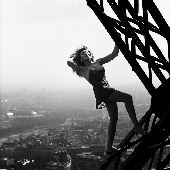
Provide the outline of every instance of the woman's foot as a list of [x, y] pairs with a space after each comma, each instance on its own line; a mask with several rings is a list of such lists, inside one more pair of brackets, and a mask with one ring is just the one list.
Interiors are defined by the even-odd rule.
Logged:
[[107, 148], [105, 152], [107, 156], [108, 155], [111, 155], [116, 153], [120, 150], [119, 149], [112, 147], [111, 148]]

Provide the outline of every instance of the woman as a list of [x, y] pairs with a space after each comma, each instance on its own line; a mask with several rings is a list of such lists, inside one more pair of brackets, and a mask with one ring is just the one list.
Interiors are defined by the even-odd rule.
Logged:
[[103, 66], [101, 66], [113, 60], [117, 55], [118, 57], [119, 50], [116, 44], [115, 47], [112, 53], [103, 58], [97, 59], [99, 60], [94, 61], [94, 57], [92, 53], [88, 50], [86, 46], [81, 47], [83, 48], [78, 48], [75, 53], [74, 53], [69, 57], [73, 60], [71, 61], [67, 61], [68, 66], [72, 68], [73, 70], [78, 76], [83, 77], [92, 85], [96, 100], [96, 109], [101, 109], [105, 107], [106, 107], [109, 114], [110, 120], [110, 122], [108, 128], [108, 138], [107, 143], [106, 154], [110, 154], [114, 153], [118, 151], [118, 149], [113, 147], [113, 142], [116, 130], [116, 126], [118, 118], [118, 109], [116, 101], [117, 102], [124, 102], [125, 104], [126, 109], [133, 123], [135, 128], [135, 132], [141, 134], [141, 135], [145, 135], [147, 134], [140, 125], [136, 117], [136, 115], [133, 103], [132, 96], [128, 94], [121, 92], [110, 87], [106, 79], [105, 74], [105, 70]]

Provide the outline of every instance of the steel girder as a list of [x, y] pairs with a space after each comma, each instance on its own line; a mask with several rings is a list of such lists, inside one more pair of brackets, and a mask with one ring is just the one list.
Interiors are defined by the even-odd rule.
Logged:
[[[169, 122], [170, 118], [170, 78], [166, 79], [162, 71], [163, 70], [170, 74], [170, 29], [154, 2], [151, 0], [141, 0], [142, 3], [143, 15], [139, 17], [139, 0], [134, 0], [133, 8], [128, 0], [108, 0], [104, 3], [108, 3], [117, 16], [118, 20], [115, 19], [109, 16], [104, 13], [104, 5], [103, 0], [99, 3], [95, 0], [86, 0], [88, 5], [94, 12], [112, 38], [116, 43], [127, 61], [130, 65], [152, 97], [150, 109], [145, 114], [140, 121], [140, 124], [144, 126], [145, 130], [149, 130], [149, 124], [151, 124], [150, 130], [151, 130], [151, 134], [142, 137], [136, 140], [132, 140], [135, 134], [133, 129], [120, 144], [121, 152], [107, 158], [101, 169], [107, 169], [108, 165], [114, 160], [114, 164], [113, 169], [126, 170], [152, 169], [153, 167], [159, 170], [164, 169], [169, 162], [170, 158], [170, 153], [165, 155], [163, 152], [166, 146], [170, 144], [169, 136], [170, 132], [169, 130], [170, 126]], [[163, 55], [157, 44], [151, 36], [151, 32], [157, 33], [166, 39], [168, 47], [168, 56], [166, 57]], [[130, 155], [122, 164], [120, 160], [120, 156], [133, 146], [135, 146], [135, 150]], [[153, 71], [162, 84], [156, 89], [152, 84]], [[148, 65], [149, 76], [148, 77], [139, 64], [140, 59]], [[149, 21], [148, 17], [149, 13], [155, 21], [156, 26]], [[125, 36], [124, 40], [116, 35], [118, 32]], [[142, 35], [144, 39], [144, 44], [138, 35]], [[155, 156], [156, 154], [158, 158], [156, 164], [154, 164]], [[151, 55], [151, 47], [155, 53], [155, 56]], [[142, 56], [137, 54], [137, 49], [141, 51]], [[151, 117], [154, 117], [153, 121], [151, 122]], [[134, 23], [138, 28], [134, 27]]]

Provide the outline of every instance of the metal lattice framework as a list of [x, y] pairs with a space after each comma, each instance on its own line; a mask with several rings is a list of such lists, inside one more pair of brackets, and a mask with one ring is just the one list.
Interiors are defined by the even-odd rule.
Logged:
[[[144, 128], [146, 130], [151, 130], [151, 134], [147, 135], [135, 140], [134, 139], [135, 134], [133, 128], [118, 147], [122, 149], [120, 152], [107, 158], [105, 163], [101, 167], [102, 170], [108, 169], [110, 165], [113, 170], [135, 170], [146, 169], [150, 170], [154, 168], [158, 170], [168, 169], [167, 166], [170, 161], [170, 152], [167, 151], [167, 147], [170, 143], [170, 122], [169, 124], [170, 116], [170, 78], [166, 78], [163, 73], [162, 70], [166, 71], [170, 76], [170, 29], [168, 25], [155, 4], [152, 0], [139, 0], [133, 0], [133, 7], [128, 0], [108, 0], [103, 3], [103, 0], [98, 1], [94, 0], [86, 0], [88, 5], [94, 12], [112, 38], [116, 43], [124, 56], [147, 90], [152, 97], [151, 102], [151, 107], [141, 119], [140, 123]], [[153, 32], [165, 38], [168, 48], [168, 56], [165, 57], [152, 37], [150, 32]], [[108, 3], [116, 15], [118, 19], [115, 19], [105, 14], [104, 9], [104, 3]], [[162, 84], [157, 88], [154, 87], [152, 81], [153, 71]], [[134, 148], [134, 150], [125, 161], [121, 161], [121, 156], [130, 148]], [[139, 61], [145, 62], [148, 66], [148, 77], [139, 64]], [[149, 22], [148, 15], [151, 15], [156, 24], [155, 25]], [[125, 36], [124, 40], [117, 35], [118, 32]], [[142, 9], [143, 13], [141, 17], [139, 14], [139, 9]], [[141, 56], [137, 54], [137, 48], [141, 52]], [[143, 44], [140, 38], [142, 35], [144, 39], [144, 43]], [[151, 47], [155, 54], [156, 55], [151, 55]]]

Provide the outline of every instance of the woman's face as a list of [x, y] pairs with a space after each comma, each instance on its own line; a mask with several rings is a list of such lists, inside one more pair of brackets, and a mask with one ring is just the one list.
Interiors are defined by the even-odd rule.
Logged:
[[80, 52], [80, 56], [81, 60], [89, 60], [90, 58], [90, 52], [87, 50], [83, 50]]

